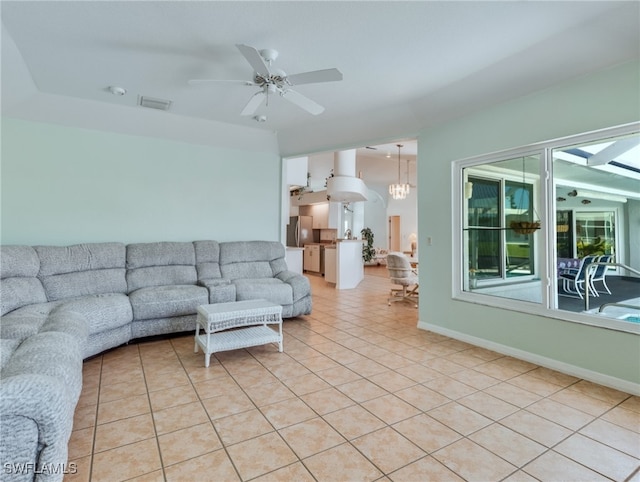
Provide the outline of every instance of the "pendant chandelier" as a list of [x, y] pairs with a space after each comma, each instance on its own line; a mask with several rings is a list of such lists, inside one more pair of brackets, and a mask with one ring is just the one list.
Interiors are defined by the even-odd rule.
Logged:
[[410, 185], [407, 183], [401, 183], [400, 178], [400, 163], [401, 165], [400, 156], [400, 149], [404, 146], [400, 144], [397, 144], [398, 150], [398, 179], [397, 183], [389, 185], [389, 193], [394, 200], [401, 200], [405, 199], [409, 193], [410, 189]]

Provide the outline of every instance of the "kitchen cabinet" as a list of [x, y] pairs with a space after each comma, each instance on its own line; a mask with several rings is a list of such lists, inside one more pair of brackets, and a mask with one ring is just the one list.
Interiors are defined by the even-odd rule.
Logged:
[[320, 260], [321, 262], [320, 253], [320, 245], [315, 244], [309, 245], [310, 244], [304, 246], [304, 270], [311, 272], [320, 273]]
[[300, 195], [296, 196], [290, 196], [291, 206], [308, 206], [327, 202], [327, 195], [326, 190], [322, 190], [324, 191], [305, 192]]
[[311, 210], [313, 218], [313, 229], [327, 229], [328, 227], [329, 207], [329, 203], [325, 203], [321, 204], [311, 205]]
[[335, 246], [331, 247], [325, 247], [325, 254], [324, 258], [325, 264], [325, 280], [330, 283], [336, 283], [336, 250]]
[[313, 229], [338, 229], [340, 222], [340, 215], [342, 204], [338, 202], [323, 202], [325, 203], [320, 203], [302, 206], [299, 207], [299, 215], [313, 216]]

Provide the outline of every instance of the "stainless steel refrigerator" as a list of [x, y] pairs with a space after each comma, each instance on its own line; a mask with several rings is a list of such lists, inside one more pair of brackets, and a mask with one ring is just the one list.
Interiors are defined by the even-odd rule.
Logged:
[[312, 220], [313, 220], [312, 216], [294, 216], [290, 218], [287, 228], [287, 246], [294, 247], [304, 247], [305, 244], [313, 243]]

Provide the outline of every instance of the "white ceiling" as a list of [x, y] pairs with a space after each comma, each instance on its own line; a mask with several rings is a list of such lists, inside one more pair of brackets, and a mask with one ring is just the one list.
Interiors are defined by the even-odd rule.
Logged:
[[[37, 93], [66, 99], [70, 110], [78, 103], [71, 98], [128, 109], [144, 109], [136, 106], [139, 94], [173, 101], [170, 112], [154, 112], [149, 124], [167, 122], [167, 115], [187, 119], [202, 130], [221, 124], [276, 132], [280, 153], [288, 155], [385, 142], [412, 135], [429, 126], [606, 67], [640, 57], [640, 2], [592, 1], [547, 2], [477, 1], [349, 2], [327, 1], [272, 2], [228, 1], [56, 2], [2, 1], [2, 24], [17, 49], [13, 55], [6, 55], [3, 44], [3, 110], [10, 115], [28, 116], [23, 84], [10, 76], [29, 76]], [[324, 113], [316, 117], [275, 96], [262, 111], [269, 119], [261, 125], [239, 113], [257, 88], [231, 83], [191, 86], [187, 82], [191, 78], [250, 79], [253, 72], [235, 45], [241, 43], [280, 51], [274, 66], [290, 74], [336, 67], [344, 74], [344, 81], [299, 86], [295, 89], [327, 108]], [[128, 94], [118, 98], [107, 91], [110, 85], [124, 86]], [[192, 127], [181, 132], [171, 129], [171, 137], [194, 136]]]

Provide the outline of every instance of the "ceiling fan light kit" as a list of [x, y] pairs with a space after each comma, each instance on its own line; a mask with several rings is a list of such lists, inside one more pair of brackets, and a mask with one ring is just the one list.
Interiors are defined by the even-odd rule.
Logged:
[[[278, 51], [273, 49], [263, 49], [259, 51], [253, 47], [242, 44], [236, 44], [238, 49], [253, 69], [254, 73], [252, 81], [237, 81], [252, 86], [261, 88], [249, 100], [241, 112], [241, 116], [251, 116], [255, 119], [255, 115], [260, 107], [264, 103], [268, 106], [269, 95], [279, 94], [283, 98], [313, 115], [318, 115], [324, 112], [324, 107], [296, 91], [291, 89], [290, 86], [343, 80], [343, 76], [339, 70], [334, 68], [288, 75], [280, 69], [271, 68], [272, 62], [278, 58]], [[196, 84], [210, 82], [230, 82], [225, 80], [207, 79], [191, 79], [188, 84]]]
[[259, 53], [269, 64], [277, 59], [279, 53], [277, 50], [273, 49], [263, 49], [259, 51]]

